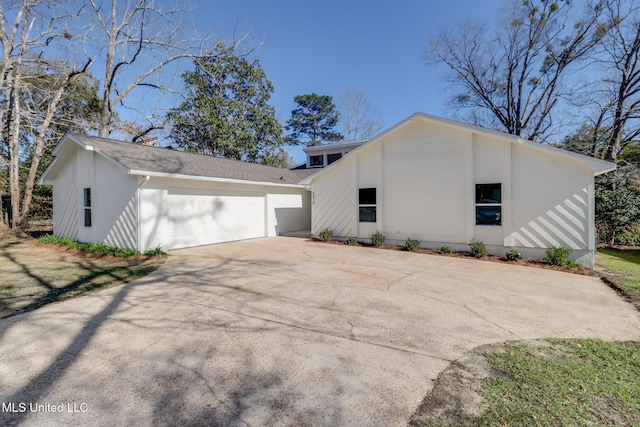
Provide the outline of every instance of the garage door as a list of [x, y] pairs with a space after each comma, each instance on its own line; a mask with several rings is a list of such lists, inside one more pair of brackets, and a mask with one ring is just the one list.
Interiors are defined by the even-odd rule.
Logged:
[[170, 188], [168, 192], [168, 218], [169, 222], [167, 231], [168, 245], [171, 249], [262, 237], [265, 236], [265, 201], [263, 193], [256, 192], [222, 191], [211, 191], [194, 189]]

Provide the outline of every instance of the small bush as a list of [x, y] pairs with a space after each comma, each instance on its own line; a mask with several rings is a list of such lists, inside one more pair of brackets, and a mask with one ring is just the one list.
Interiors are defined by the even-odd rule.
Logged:
[[378, 231], [377, 231], [369, 236], [371, 240], [372, 245], [376, 246], [377, 247], [384, 245], [385, 237]]
[[318, 237], [323, 241], [328, 241], [332, 239], [333, 235], [331, 230], [327, 228], [324, 229], [323, 229], [318, 233]]
[[110, 256], [124, 258], [132, 257], [140, 255], [140, 252], [134, 249], [113, 247], [102, 243], [80, 242], [66, 238], [50, 235], [44, 235], [37, 239], [37, 242], [44, 244], [51, 244], [100, 256]]
[[508, 250], [505, 255], [507, 260], [510, 261], [515, 261], [523, 259], [523, 255], [519, 252], [516, 250]]
[[346, 242], [349, 245], [358, 245], [357, 238], [353, 236], [348, 236]]
[[436, 251], [442, 254], [451, 253], [452, 253], [452, 249], [448, 246], [445, 245], [441, 247]]
[[471, 240], [470, 245], [470, 249], [471, 253], [474, 257], [479, 258], [484, 257], [488, 255], [487, 249], [482, 241], [477, 241]]
[[156, 247], [148, 250], [144, 252], [144, 255], [147, 256], [159, 256], [164, 255], [167, 253], [160, 247], [162, 246], [158, 246]]
[[407, 239], [403, 247], [404, 250], [409, 251], [413, 251], [419, 248], [420, 246], [420, 241], [414, 239], [408, 238]]
[[569, 257], [572, 251], [571, 249], [560, 246], [555, 246], [550, 248], [545, 251], [546, 256], [544, 259], [544, 261], [552, 265], [557, 265], [564, 266], [568, 265], [569, 261]]

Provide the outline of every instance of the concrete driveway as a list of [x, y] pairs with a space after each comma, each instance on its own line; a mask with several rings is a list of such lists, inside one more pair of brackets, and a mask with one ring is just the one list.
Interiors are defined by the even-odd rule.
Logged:
[[174, 251], [164, 267], [136, 282], [0, 321], [0, 425], [252, 425], [346, 425], [381, 426], [404, 425], [443, 368], [464, 353], [479, 345], [499, 341], [551, 337], [591, 337], [612, 340], [640, 340], [640, 315], [596, 278], [473, 260], [307, 242], [302, 239], [278, 237]]

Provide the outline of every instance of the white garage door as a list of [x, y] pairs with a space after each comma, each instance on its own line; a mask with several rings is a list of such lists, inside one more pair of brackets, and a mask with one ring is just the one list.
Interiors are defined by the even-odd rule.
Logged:
[[169, 242], [167, 246], [172, 249], [253, 238], [265, 236], [265, 201], [263, 193], [255, 192], [223, 191], [212, 191], [195, 189], [172, 188], [168, 189], [168, 223], [167, 237]]

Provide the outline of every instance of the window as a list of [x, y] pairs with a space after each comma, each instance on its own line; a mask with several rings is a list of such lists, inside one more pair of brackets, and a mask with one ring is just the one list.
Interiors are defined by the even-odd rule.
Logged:
[[494, 183], [492, 184], [476, 184], [475, 191], [476, 215], [476, 225], [501, 225], [501, 183]]
[[91, 208], [91, 189], [89, 188], [84, 188], [84, 204], [83, 202], [84, 208], [84, 226], [87, 227], [91, 227], [92, 223]]
[[359, 222], [376, 222], [376, 188], [360, 188], [359, 191]]
[[336, 153], [334, 154], [328, 154], [327, 157], [327, 164], [329, 165], [338, 160], [342, 157], [342, 154], [340, 153]]
[[310, 156], [309, 160], [310, 162], [310, 166], [313, 167], [323, 166], [324, 164], [323, 159], [323, 155], [317, 155], [313, 156]]

